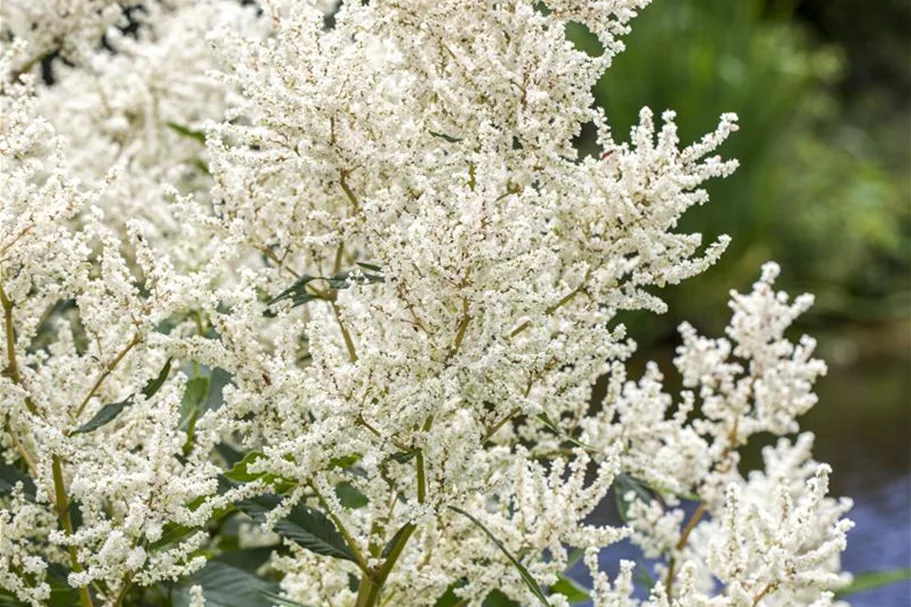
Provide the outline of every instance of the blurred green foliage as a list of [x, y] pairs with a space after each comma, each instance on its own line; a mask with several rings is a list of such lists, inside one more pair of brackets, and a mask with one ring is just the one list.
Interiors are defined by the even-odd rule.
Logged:
[[[725, 232], [735, 238], [722, 262], [702, 276], [664, 292], [673, 310], [666, 318], [631, 318], [651, 339], [665, 335], [684, 317], [710, 330], [724, 325], [724, 305], [730, 288], [747, 289], [762, 262], [773, 259], [783, 264], [782, 287], [795, 291], [808, 290], [817, 293], [817, 313], [827, 318], [873, 320], [907, 314], [911, 287], [911, 220], [906, 113], [876, 95], [864, 95], [862, 102], [848, 104], [841, 88], [848, 66], [841, 46], [814, 41], [808, 28], [794, 18], [793, 6], [759, 0], [677, 0], [654, 2], [635, 21], [624, 51], [595, 88], [596, 101], [604, 107], [618, 140], [625, 137], [644, 104], [656, 111], [675, 109], [681, 138], [685, 144], [712, 130], [722, 112], [737, 112], [742, 127], [722, 149], [723, 156], [739, 158], [742, 166], [733, 177], [709, 184], [711, 203], [688, 213], [681, 228], [705, 233], [707, 240]], [[568, 36], [579, 46], [598, 53], [597, 44], [584, 29], [569, 27]], [[593, 142], [583, 134], [579, 144], [584, 153], [596, 153]]]

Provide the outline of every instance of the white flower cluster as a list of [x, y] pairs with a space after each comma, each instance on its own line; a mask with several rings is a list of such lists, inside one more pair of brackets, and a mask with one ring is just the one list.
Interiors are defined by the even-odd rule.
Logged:
[[[647, 108], [626, 143], [615, 139], [589, 91], [621, 48], [628, 22], [648, 0], [379, 0], [341, 3], [267, 0], [254, 7], [227, 0], [142, 3], [8, 0], [3, 6], [2, 113], [0, 117], [0, 420], [0, 589], [26, 605], [49, 605], [55, 592], [84, 607], [144, 604], [175, 595], [195, 606], [252, 574], [275, 591], [250, 602], [369, 607], [540, 603], [564, 607], [581, 592], [563, 573], [579, 553], [592, 571], [594, 605], [742, 606], [829, 605], [838, 586], [849, 504], [826, 497], [829, 468], [812, 460], [808, 433], [767, 450], [764, 469], [742, 475], [737, 450], [756, 432], [798, 433], [797, 418], [814, 404], [813, 381], [826, 370], [808, 337], [793, 344], [784, 333], [812, 301], [773, 292], [777, 267], [769, 263], [750, 295], [733, 294], [729, 339], [707, 339], [685, 324], [676, 362], [686, 390], [675, 400], [653, 364], [638, 382], [628, 381], [624, 363], [636, 349], [617, 316], [626, 310], [665, 311], [656, 291], [708, 269], [728, 244], [674, 231], [683, 212], [708, 200], [701, 184], [737, 168], [713, 152], [737, 126], [731, 114], [700, 141], [681, 147], [671, 111], [657, 125]], [[612, 583], [598, 568], [598, 551], [627, 537], [658, 563], [649, 599], [635, 599], [631, 562]], [[612, 491], [621, 497], [622, 525], [592, 525], [588, 518]], [[602, 49], [592, 56], [566, 40], [570, 23], [595, 33]], [[581, 158], [573, 144], [587, 123], [597, 132], [600, 155]], [[591, 387], [604, 374], [611, 378], [606, 401], [592, 410]], [[53, 85], [35, 79], [41, 62], [55, 71]]]

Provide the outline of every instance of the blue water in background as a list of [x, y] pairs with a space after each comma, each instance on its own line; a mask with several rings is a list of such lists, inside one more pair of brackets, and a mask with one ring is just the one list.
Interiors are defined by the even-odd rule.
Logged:
[[[802, 429], [815, 433], [814, 458], [831, 464], [834, 470], [831, 480], [830, 496], [851, 496], [855, 506], [848, 515], [856, 524], [848, 535], [848, 547], [843, 556], [844, 569], [853, 573], [892, 570], [911, 567], [911, 361], [905, 357], [891, 358], [843, 368], [834, 367], [818, 384], [819, 404], [801, 420]], [[843, 599], [855, 607], [911, 607], [911, 580], [848, 596]], [[614, 578], [621, 559], [640, 560], [639, 552], [626, 542], [604, 550], [599, 557], [601, 569]], [[617, 524], [616, 513], [611, 499], [607, 500], [591, 517], [592, 524]], [[583, 564], [579, 562], [571, 571], [571, 576], [587, 588], [591, 581]], [[771, 436], [750, 447], [743, 459], [758, 461], [761, 446], [774, 441]]]

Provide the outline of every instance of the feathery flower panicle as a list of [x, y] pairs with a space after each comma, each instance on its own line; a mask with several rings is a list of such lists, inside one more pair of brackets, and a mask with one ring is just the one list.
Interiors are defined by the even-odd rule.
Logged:
[[[745, 476], [738, 471], [738, 451], [754, 433], [797, 434], [800, 416], [816, 403], [812, 384], [826, 369], [808, 336], [792, 343], [785, 332], [813, 300], [774, 292], [778, 267], [769, 263], [749, 294], [732, 293], [728, 336], [708, 339], [684, 323], [675, 363], [685, 390], [671, 395], [656, 364], [632, 379], [624, 366], [636, 348], [617, 316], [627, 310], [665, 311], [659, 290], [706, 271], [729, 244], [676, 230], [682, 214], [708, 200], [702, 184], [737, 168], [715, 152], [738, 127], [732, 114], [698, 142], [680, 143], [673, 113], [643, 109], [629, 136], [617, 138], [589, 91], [622, 47], [631, 20], [648, 0], [390, 0], [363, 2], [172, 0], [138, 5], [90, 0], [11, 2], [4, 4], [0, 132], [0, 419], [0, 590], [27, 605], [45, 605], [54, 590], [84, 607], [128, 605], [167, 596], [190, 606], [221, 599], [346, 607], [506, 604], [567, 606], [576, 589], [564, 573], [580, 554], [595, 580], [589, 595], [596, 606], [704, 607], [826, 605], [846, 579], [840, 568], [850, 502], [827, 497], [829, 467], [813, 461], [807, 432], [765, 451], [765, 468]], [[624, 561], [615, 580], [600, 571], [600, 550], [627, 538], [657, 564], [649, 572]], [[602, 47], [591, 55], [566, 40], [568, 25], [587, 27]], [[590, 515], [613, 492], [623, 523], [595, 524]], [[597, 133], [600, 154], [583, 157], [572, 144], [587, 124]], [[605, 402], [590, 406], [592, 384], [608, 377]], [[42, 60], [55, 70], [50, 86], [35, 79]], [[636, 592], [640, 572], [657, 580], [648, 593]]]

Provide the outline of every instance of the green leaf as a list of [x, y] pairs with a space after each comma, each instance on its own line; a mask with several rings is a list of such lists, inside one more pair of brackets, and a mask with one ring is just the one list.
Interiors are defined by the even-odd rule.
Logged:
[[[647, 503], [652, 501], [653, 497], [652, 493], [644, 484], [625, 473], [617, 474], [614, 480], [614, 496], [617, 509], [620, 517], [623, 522], [629, 521], [629, 509], [632, 502], [638, 499]], [[628, 501], [625, 496], [630, 493], [634, 494], [633, 500]]]
[[381, 555], [384, 559], [390, 555], [400, 541], [402, 537], [411, 533], [415, 527], [413, 523], [406, 523], [397, 531], [384, 548]]
[[48, 569], [47, 580], [51, 588], [51, 594], [47, 604], [51, 607], [70, 607], [79, 603], [79, 595], [77, 590], [69, 585], [67, 579], [69, 570], [58, 564], [51, 564]]
[[418, 454], [418, 450], [414, 450], [410, 451], [406, 451], [400, 452], [395, 453], [390, 456], [393, 460], [400, 464], [404, 464], [408, 462], [412, 459]]
[[579, 562], [584, 558], [585, 551], [582, 549], [577, 547], [573, 547], [569, 553], [567, 560], [566, 573]]
[[863, 572], [854, 575], [854, 578], [851, 584], [836, 593], [836, 598], [840, 599], [846, 596], [879, 588], [895, 583], [905, 581], [911, 579], [911, 568], [901, 568], [893, 570]]
[[210, 384], [210, 380], [208, 376], [200, 376], [192, 378], [188, 382], [181, 403], [181, 413], [179, 427], [186, 430], [199, 414], [200, 407], [206, 399], [208, 395]]
[[318, 297], [307, 292], [305, 288], [307, 284], [318, 278], [307, 274], [303, 274], [289, 287], [271, 299], [267, 303], [271, 305], [290, 298], [294, 307]]
[[263, 589], [258, 589], [260, 593], [270, 600], [274, 604], [283, 605], [289, 607], [309, 607], [309, 606], [283, 597]]
[[[275, 524], [274, 531], [279, 534], [318, 554], [356, 562], [355, 556], [331, 520], [321, 512], [302, 504], [297, 504], [292, 509], [288, 516]], [[236, 504], [237, 508], [258, 522], [262, 522], [266, 514], [279, 505], [281, 497], [269, 494], [241, 501]]]
[[28, 607], [27, 604], [20, 601], [13, 595], [2, 589], [0, 589], [0, 607]]
[[207, 563], [205, 567], [188, 578], [174, 598], [174, 607], [185, 607], [189, 605], [189, 587], [193, 585], [201, 585], [206, 601], [206, 607], [270, 607], [274, 604], [260, 590], [276, 594], [280, 590], [276, 582], [266, 580], [242, 568], [223, 561], [218, 557]]
[[382, 268], [376, 265], [364, 262], [357, 262], [357, 265], [364, 269], [377, 273], [382, 273]]
[[483, 607], [522, 607], [521, 604], [515, 601], [499, 590], [493, 589], [483, 601]]
[[116, 403], [104, 405], [87, 423], [74, 429], [70, 434], [78, 434], [91, 432], [112, 421], [128, 406], [132, 404], [132, 395], [123, 401]]
[[589, 592], [572, 579], [559, 573], [557, 582], [550, 586], [550, 592], [564, 595], [570, 603], [579, 603], [591, 600]]
[[228, 471], [223, 475], [233, 481], [240, 482], [251, 482], [266, 476], [266, 473], [250, 473], [247, 468], [249, 464], [254, 462], [266, 456], [258, 451], [250, 451], [244, 455], [242, 459], [238, 462]]
[[176, 133], [184, 137], [192, 139], [204, 144], [206, 139], [206, 135], [203, 131], [193, 130], [186, 126], [173, 122], [166, 122], [167, 126]]
[[[105, 405], [85, 424], [74, 429], [70, 434], [88, 433], [114, 420], [126, 407], [131, 405], [134, 395], [131, 395], [124, 400], [119, 402]], [[169, 358], [162, 369], [156, 377], [148, 381], [142, 389], [141, 392], [146, 399], [150, 398], [162, 387], [168, 376], [171, 364], [171, 359]]]
[[344, 469], [352, 466], [362, 459], [362, 455], [357, 453], [349, 455], [335, 458], [333, 458], [329, 461], [328, 468], [329, 470], [338, 469]]
[[[349, 288], [352, 281], [351, 272], [345, 271], [326, 279], [330, 288], [338, 290]], [[365, 284], [385, 283], [385, 277], [381, 274], [363, 272], [355, 281]]]
[[260, 547], [256, 548], [236, 549], [224, 553], [216, 557], [218, 561], [251, 573], [254, 573], [268, 561], [274, 551], [274, 547]]
[[170, 372], [172, 359], [169, 358], [159, 373], [158, 376], [148, 381], [141, 391], [141, 392], [146, 399], [152, 398], [164, 384]]
[[454, 137], [449, 135], [428, 130], [428, 133], [432, 136], [442, 139], [450, 143], [455, 143], [460, 142], [464, 139]]
[[465, 599], [461, 599], [455, 594], [455, 590], [465, 585], [468, 581], [461, 579], [449, 585], [443, 595], [435, 602], [433, 607], [459, 607], [463, 605], [467, 602]]
[[357, 509], [365, 507], [369, 502], [368, 498], [360, 491], [351, 484], [347, 482], [343, 482], [336, 485], [335, 490], [336, 495], [344, 507], [351, 509]]
[[36, 496], [36, 487], [32, 479], [27, 475], [15, 468], [0, 461], [0, 495], [6, 495], [11, 493], [17, 483], [22, 482], [23, 494], [29, 501], [34, 501]]
[[194, 166], [204, 175], [211, 176], [212, 174], [209, 167], [207, 163], [201, 159], [195, 159], [193, 162]]
[[214, 447], [216, 452], [225, 460], [228, 466], [233, 466], [243, 458], [244, 454], [233, 447], [225, 443], [220, 443]]
[[449, 506], [450, 509], [466, 517], [483, 531], [492, 540], [518, 571], [521, 578], [529, 589], [544, 606], [549, 607], [551, 606], [541, 590], [540, 585], [528, 571], [482, 523], [472, 515], [458, 507], [453, 506]]
[[201, 529], [194, 527], [188, 527], [174, 523], [168, 523], [163, 527], [162, 535], [159, 539], [149, 545], [149, 550], [156, 551], [173, 545], [190, 536]]

